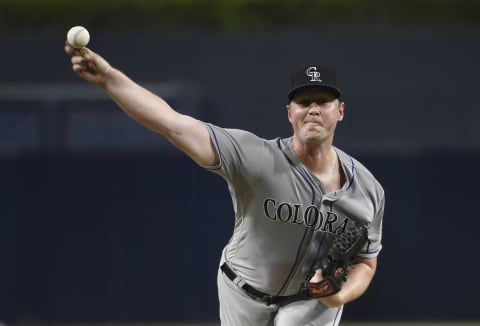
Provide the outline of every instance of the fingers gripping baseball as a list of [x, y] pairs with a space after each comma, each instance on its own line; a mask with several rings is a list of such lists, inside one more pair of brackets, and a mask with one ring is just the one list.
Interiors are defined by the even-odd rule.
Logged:
[[76, 49], [72, 47], [67, 43], [65, 47], [65, 52], [71, 56], [72, 69], [81, 77], [87, 81], [93, 83], [99, 84], [103, 84], [107, 77], [108, 73], [111, 68], [110, 64], [104, 59], [99, 55], [87, 48]]

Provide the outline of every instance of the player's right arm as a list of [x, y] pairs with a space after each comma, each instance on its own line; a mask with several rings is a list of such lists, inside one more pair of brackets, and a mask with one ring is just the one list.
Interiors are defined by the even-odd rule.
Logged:
[[113, 67], [104, 59], [93, 51], [85, 48], [78, 50], [66, 44], [65, 51], [71, 56], [72, 68], [78, 75], [87, 81], [98, 85], [112, 98], [125, 113], [146, 127], [162, 135], [183, 151], [199, 164], [205, 166], [212, 166], [218, 163], [218, 155], [211, 141], [208, 131], [203, 122], [186, 115], [175, 112], [163, 99], [149, 91], [132, 80], [119, 70]]

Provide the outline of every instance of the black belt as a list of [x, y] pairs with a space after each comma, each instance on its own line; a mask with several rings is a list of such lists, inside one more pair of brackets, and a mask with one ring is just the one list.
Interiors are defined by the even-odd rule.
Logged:
[[[246, 283], [241, 287], [247, 294], [256, 299], [258, 299], [264, 302], [268, 305], [273, 304], [284, 304], [303, 299], [308, 299], [303, 292], [290, 296], [273, 296], [262, 292], [258, 290]], [[237, 277], [236, 273], [229, 267], [227, 263], [223, 263], [220, 268], [225, 275], [233, 282]]]

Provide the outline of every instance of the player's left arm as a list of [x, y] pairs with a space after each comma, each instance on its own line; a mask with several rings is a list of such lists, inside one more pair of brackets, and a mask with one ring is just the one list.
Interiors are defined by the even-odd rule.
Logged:
[[[381, 234], [385, 200], [383, 189], [379, 186], [377, 205], [378, 208], [372, 222], [369, 226], [368, 235], [368, 249], [363, 252], [371, 251], [368, 257], [357, 255], [352, 258], [348, 271], [346, 281], [342, 282], [340, 291], [332, 295], [317, 298], [323, 305], [330, 307], [337, 307], [357, 299], [365, 293], [369, 286], [375, 274], [377, 267], [377, 256], [381, 248]], [[316, 271], [314, 278], [323, 279], [322, 269]]]
[[[343, 283], [342, 288], [339, 292], [333, 295], [319, 298], [318, 299], [322, 304], [328, 307], [337, 307], [355, 300], [365, 293], [373, 278], [377, 267], [377, 258], [365, 258], [357, 257], [354, 261], [350, 268], [350, 271], [348, 275], [347, 281]], [[321, 270], [317, 270], [315, 277], [322, 278]]]

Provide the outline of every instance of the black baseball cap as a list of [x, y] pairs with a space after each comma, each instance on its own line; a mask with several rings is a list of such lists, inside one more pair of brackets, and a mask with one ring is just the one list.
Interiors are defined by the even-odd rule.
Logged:
[[320, 65], [313, 64], [303, 67], [296, 71], [291, 74], [291, 87], [288, 93], [288, 99], [291, 100], [296, 92], [302, 89], [309, 87], [316, 87], [325, 88], [331, 90], [338, 98], [341, 96], [341, 92], [337, 85], [337, 78], [336, 71], [330, 68]]

